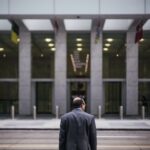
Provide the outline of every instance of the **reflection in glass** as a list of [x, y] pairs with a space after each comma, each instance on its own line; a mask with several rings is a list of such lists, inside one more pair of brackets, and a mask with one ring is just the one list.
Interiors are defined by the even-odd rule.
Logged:
[[103, 38], [103, 77], [106, 78], [125, 78], [125, 69], [126, 71], [125, 64], [125, 43], [126, 35], [125, 33], [111, 32], [105, 32]]
[[90, 34], [88, 33], [81, 33], [83, 34], [75, 33], [68, 33], [67, 38], [67, 77], [70, 78], [89, 78], [90, 76]]
[[144, 106], [145, 107], [146, 115], [146, 116], [150, 116], [150, 83], [149, 82], [145, 83], [147, 82], [140, 82], [139, 85], [139, 115], [141, 112], [141, 107]]
[[[43, 32], [34, 32], [36, 33], [32, 33], [32, 77], [35, 78], [53, 78], [54, 76], [54, 55], [55, 53], [53, 49], [55, 48], [54, 37], [55, 36], [51, 33]], [[51, 46], [51, 47], [49, 46], [50, 44]]]
[[107, 82], [103, 85], [105, 85], [105, 113], [111, 114], [115, 114], [119, 113], [119, 107], [121, 104], [121, 94], [122, 96], [121, 89], [121, 82]]
[[144, 41], [142, 40], [139, 44], [139, 78], [150, 78], [150, 33], [146, 32], [148, 33], [144, 33], [144, 38], [143, 36]]
[[37, 83], [36, 84], [36, 100], [37, 112], [40, 113], [51, 113], [52, 111], [52, 84], [50, 83], [39, 82]]
[[0, 114], [10, 114], [10, 109], [13, 104], [15, 107], [15, 112], [18, 113], [18, 84], [16, 83], [4, 82], [0, 82], [0, 94], [1, 92], [0, 97]]
[[11, 36], [10, 32], [2, 32], [1, 30], [0, 35], [0, 69], [1, 67], [0, 72], [0, 78], [17, 78], [18, 76], [18, 44], [14, 44], [11, 40]]

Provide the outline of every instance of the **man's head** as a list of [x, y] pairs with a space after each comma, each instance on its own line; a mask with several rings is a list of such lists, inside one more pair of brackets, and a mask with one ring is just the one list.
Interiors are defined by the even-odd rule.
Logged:
[[85, 110], [85, 102], [82, 98], [78, 97], [77, 97], [73, 99], [73, 107], [76, 108], [82, 108], [80, 109]]

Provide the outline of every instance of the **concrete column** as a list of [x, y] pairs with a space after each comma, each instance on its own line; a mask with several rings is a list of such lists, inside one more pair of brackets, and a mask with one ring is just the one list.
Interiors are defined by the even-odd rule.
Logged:
[[103, 95], [103, 89], [102, 72], [102, 41], [103, 37], [102, 36], [102, 32], [100, 32], [100, 37], [97, 43], [95, 43], [96, 34], [96, 30], [97, 24], [95, 20], [94, 19], [91, 34], [91, 80], [90, 84], [91, 94], [91, 100], [90, 98], [91, 104], [91, 113], [95, 115], [98, 115], [98, 107], [100, 104], [102, 109], [102, 113], [104, 112]]
[[56, 30], [55, 39], [56, 50], [55, 53], [55, 74], [54, 89], [54, 93], [53, 110], [54, 115], [55, 113], [55, 106], [58, 105], [60, 109], [59, 108], [59, 113], [62, 114], [64, 114], [67, 110], [67, 90], [66, 73], [66, 67], [67, 57], [66, 38], [66, 32], [63, 23], [63, 21], [59, 20], [57, 20], [59, 27], [57, 31]]
[[135, 44], [135, 31], [132, 30], [127, 32], [127, 40], [126, 57], [126, 114], [129, 115], [137, 115], [138, 113], [138, 44]]
[[20, 36], [19, 53], [19, 114], [22, 115], [30, 115], [31, 113], [31, 80], [31, 33], [24, 28], [25, 27], [20, 27]]

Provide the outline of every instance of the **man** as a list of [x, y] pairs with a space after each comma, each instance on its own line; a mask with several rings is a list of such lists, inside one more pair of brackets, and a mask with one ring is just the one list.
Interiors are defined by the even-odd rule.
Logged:
[[59, 150], [96, 150], [97, 143], [96, 134], [96, 129], [94, 116], [84, 112], [85, 108], [85, 104], [84, 100], [79, 97], [76, 97], [73, 101], [73, 105], [74, 109], [70, 112], [61, 117], [60, 129], [59, 138]]

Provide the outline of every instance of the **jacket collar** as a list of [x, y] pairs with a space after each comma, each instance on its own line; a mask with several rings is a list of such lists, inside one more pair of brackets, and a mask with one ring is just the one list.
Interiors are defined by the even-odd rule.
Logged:
[[75, 108], [71, 111], [84, 111], [80, 108]]

